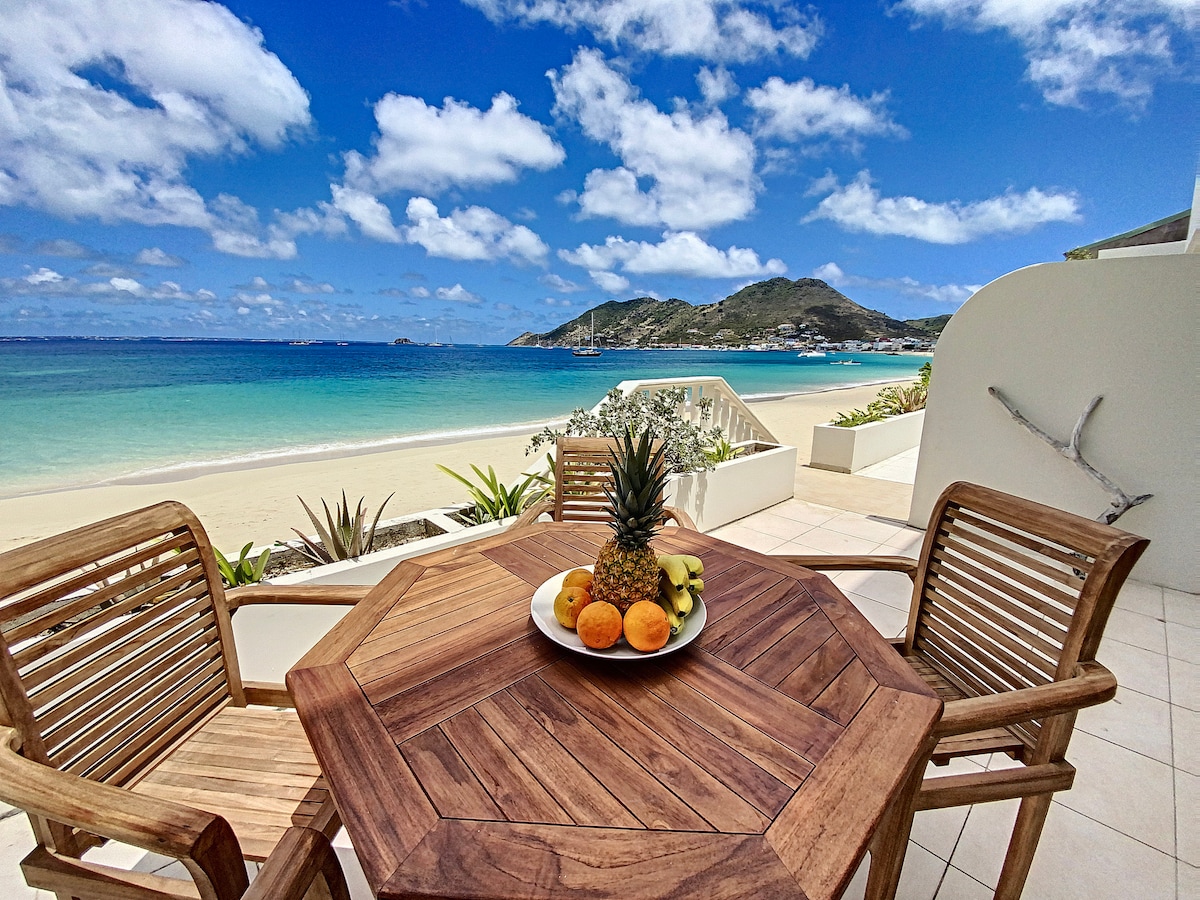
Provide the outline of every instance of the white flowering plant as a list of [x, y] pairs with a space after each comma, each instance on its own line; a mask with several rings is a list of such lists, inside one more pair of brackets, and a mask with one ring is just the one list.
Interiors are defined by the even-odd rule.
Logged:
[[640, 391], [627, 395], [617, 388], [611, 389], [595, 413], [579, 408], [575, 409], [561, 430], [553, 429], [548, 426], [532, 437], [526, 454], [532, 453], [561, 436], [618, 438], [630, 432], [639, 434], [649, 430], [654, 438], [663, 442], [665, 448], [664, 459], [669, 471], [679, 473], [713, 469], [715, 464], [710, 455], [711, 449], [725, 439], [720, 427], [704, 428], [712, 414], [713, 398], [703, 398], [698, 403], [700, 424], [685, 420], [679, 413], [686, 401], [686, 390], [681, 387], [663, 389], [651, 394]]

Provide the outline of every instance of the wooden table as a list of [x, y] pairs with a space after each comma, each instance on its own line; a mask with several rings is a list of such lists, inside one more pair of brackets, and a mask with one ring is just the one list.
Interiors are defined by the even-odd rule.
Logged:
[[382, 898], [834, 898], [844, 890], [889, 802], [907, 783], [942, 705], [826, 577], [691, 531], [667, 528], [655, 542], [661, 552], [691, 553], [703, 559], [708, 623], [698, 639], [674, 654], [629, 662], [599, 661], [561, 648], [536, 629], [529, 612], [534, 588], [561, 571], [592, 562], [611, 531], [604, 526], [546, 524], [402, 562], [288, 674], [288, 684], [372, 889]]

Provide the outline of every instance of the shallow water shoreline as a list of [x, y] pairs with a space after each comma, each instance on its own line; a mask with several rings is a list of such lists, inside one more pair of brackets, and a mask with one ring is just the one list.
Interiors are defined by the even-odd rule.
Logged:
[[[234, 550], [249, 541], [260, 545], [291, 537], [291, 527], [306, 527], [307, 519], [296, 497], [303, 497], [311, 506], [323, 497], [331, 501], [345, 491], [352, 503], [362, 496], [372, 513], [388, 494], [395, 493], [384, 514], [393, 517], [462, 502], [466, 489], [436, 468], [439, 463], [461, 472], [470, 472], [470, 465], [493, 466], [501, 479], [510, 484], [539, 459], [524, 452], [534, 428], [510, 434], [323, 459], [286, 462], [245, 469], [219, 471], [155, 483], [107, 484], [0, 499], [0, 549], [27, 543], [88, 523], [167, 499], [183, 502], [199, 516], [215, 544], [223, 550]], [[812, 425], [829, 420], [836, 412], [862, 406], [877, 395], [878, 385], [805, 393], [755, 403], [754, 412], [779, 441], [797, 446], [801, 464], [808, 462]]]
[[[555, 428], [566, 422], [566, 417], [552, 420], [487, 426], [478, 428], [395, 436], [347, 443], [260, 451], [231, 457], [187, 461], [172, 465], [151, 467], [100, 479], [83, 479], [31, 490], [0, 491], [0, 501], [17, 498], [61, 493], [89, 488], [116, 485], [164, 485], [219, 473], [249, 471], [296, 463], [343, 459], [424, 447], [453, 446], [461, 443], [520, 435], [528, 437], [547, 427]], [[800, 396], [824, 394], [843, 390], [892, 384], [894, 380], [876, 380], [850, 386], [821, 387], [803, 391], [779, 392], [746, 395], [742, 399], [749, 404], [761, 404]]]

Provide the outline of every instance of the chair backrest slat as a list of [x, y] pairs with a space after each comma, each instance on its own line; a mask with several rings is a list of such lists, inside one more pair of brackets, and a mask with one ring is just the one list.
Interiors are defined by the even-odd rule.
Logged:
[[1011, 670], [1024, 677], [1026, 683], [1047, 682], [1054, 679], [1058, 648], [1038, 638], [1038, 643], [1047, 649], [1040, 652], [1020, 637], [1028, 632], [1011, 622], [1007, 630], [996, 626], [983, 615], [976, 615], [972, 610], [972, 604], [983, 613], [984, 608], [975, 604], [966, 595], [958, 596], [958, 592], [947, 589], [945, 593], [963, 601], [959, 604], [940, 604], [929, 607], [929, 614], [957, 632], [965, 633], [977, 645], [990, 640], [994, 650], [993, 657]]
[[[152, 605], [176, 596], [194, 599], [207, 591], [207, 583], [195, 553], [190, 553], [187, 557], [172, 558], [154, 565], [139, 575], [142, 585], [130, 587], [124, 579], [94, 591], [86, 592], [61, 606], [54, 618], [43, 615], [13, 630], [13, 634], [5, 637], [13, 651], [19, 666], [27, 660], [49, 657], [56, 650], [79, 642], [83, 635], [102, 633], [108, 623], [119, 620], [142, 607]], [[39, 629], [30, 633], [30, 627], [40, 625]]]
[[[610, 466], [612, 450], [618, 446], [616, 439], [602, 438], [559, 437], [556, 443], [554, 521], [607, 522], [612, 518], [604, 488], [613, 484]], [[652, 448], [656, 451], [661, 442], [653, 441]]]
[[222, 590], [210, 543], [197, 519], [181, 504], [163, 503], [9, 551], [0, 557], [0, 716], [21, 730], [26, 753], [41, 762], [95, 780], [117, 784], [135, 782], [171, 745], [221, 708], [242, 698], [236, 664], [227, 656], [228, 616], [214, 602]]
[[[102, 566], [87, 569], [74, 577], [53, 584], [40, 591], [36, 591], [5, 608], [5, 620], [14, 624], [4, 629], [4, 634], [10, 645], [20, 643], [29, 635], [45, 630], [47, 626], [41, 621], [45, 615], [57, 620], [88, 608], [87, 604], [90, 599], [103, 600], [99, 591], [87, 593], [92, 587], [159, 556], [166, 550], [181, 550], [188, 542], [187, 534], [173, 536], [157, 545], [147, 546], [112, 560]], [[62, 597], [78, 596], [75, 605], [62, 602]]]
[[[999, 523], [974, 515], [962, 509], [947, 510], [946, 518], [948, 522], [957, 521], [1000, 538], [1005, 542], [1019, 546], [1086, 574], [1090, 569], [1090, 562], [1044, 541], [1031, 539], [1017, 531], [1004, 527]], [[1052, 566], [1039, 564], [1036, 556], [1025, 556], [1024, 564], [1039, 571], [1052, 580], [1063, 580], [1063, 570]], [[1000, 550], [1004, 549], [999, 542], [993, 542], [977, 535], [975, 539], [977, 544]], [[1070, 583], [1069, 577], [1064, 583]]]
[[[1080, 577], [1069, 580], [1058, 576], [1046, 577], [1038, 574], [1034, 568], [1005, 549], [963, 534], [960, 529], [946, 536], [940, 543], [940, 559], [957, 558], [957, 564], [965, 571], [970, 570], [969, 560], [981, 564], [975, 571], [980, 580], [997, 586], [1006, 591], [1020, 591], [1024, 588], [1022, 600], [1032, 608], [1064, 624], [1071, 622], [1078, 597], [1068, 589], [1081, 587], [1084, 579]], [[1068, 590], [1060, 589], [1059, 584], [1066, 586]]]
[[[960, 483], [948, 487], [938, 502], [925, 541], [906, 641], [906, 651], [917, 653], [966, 696], [980, 696], [1049, 683], [1072, 673], [1078, 662], [1094, 654], [1119, 586], [1149, 542], [1114, 527], [976, 485]], [[1031, 747], [1039, 738], [1041, 722], [1029, 722], [1013, 728]]]
[[965, 607], [989, 616], [993, 607], [1008, 616], [1008, 627], [1019, 640], [1051, 656], [1056, 655], [1069, 630], [1046, 617], [1040, 617], [1028, 608], [1010, 600], [998, 590], [992, 590], [989, 582], [981, 582], [960, 571], [948, 570], [936, 563], [930, 566], [929, 583], [935, 584]]

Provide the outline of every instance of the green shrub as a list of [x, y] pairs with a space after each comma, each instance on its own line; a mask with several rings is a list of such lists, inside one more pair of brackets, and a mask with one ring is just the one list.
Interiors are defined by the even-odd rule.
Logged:
[[924, 409], [926, 405], [931, 372], [931, 362], [925, 362], [918, 371], [918, 381], [908, 386], [892, 385], [882, 388], [872, 402], [868, 404], [865, 410], [854, 410], [849, 413], [837, 413], [830, 424], [840, 427], [850, 427], [880, 421], [890, 417]]
[[[679, 413], [686, 400], [686, 390], [681, 387], [663, 389], [650, 396], [640, 391], [626, 395], [618, 388], [613, 388], [606, 396], [596, 413], [576, 408], [561, 431], [547, 427], [532, 437], [527, 452], [534, 452], [547, 443], [553, 443], [559, 436], [606, 437], [620, 438], [630, 431], [640, 434], [649, 430], [654, 439], [663, 441], [665, 448], [664, 458], [669, 471], [682, 473], [711, 469], [714, 464], [708, 457], [707, 450], [724, 436], [720, 428], [705, 429], [682, 418]], [[704, 398], [699, 401], [701, 423], [711, 419], [712, 398]]]
[[852, 427], [873, 422], [882, 421], [885, 417], [880, 411], [873, 410], [869, 404], [866, 410], [853, 410], [849, 413], [837, 413], [831, 424], [840, 427]]
[[705, 452], [708, 460], [714, 465], [734, 459], [744, 453], [745, 447], [736, 447], [723, 437], [719, 437]]
[[214, 551], [221, 576], [227, 586], [233, 587], [260, 582], [271, 554], [270, 548], [264, 550], [257, 560], [249, 560], [248, 555], [253, 543], [247, 543], [242, 549], [235, 563], [231, 563], [223, 553], [214, 547]]
[[315, 542], [297, 529], [292, 530], [300, 538], [300, 542], [279, 542], [284, 546], [294, 550], [308, 558], [318, 565], [348, 559], [354, 559], [371, 550], [374, 540], [376, 529], [384, 508], [395, 493], [386, 498], [368, 527], [367, 512], [363, 507], [364, 497], [360, 499], [352, 515], [344, 490], [341, 503], [336, 505], [336, 517], [330, 510], [325, 500], [321, 500], [327, 523], [322, 523], [302, 498], [298, 498], [317, 532], [320, 543]]

